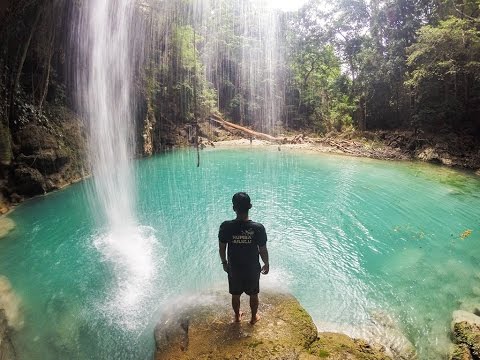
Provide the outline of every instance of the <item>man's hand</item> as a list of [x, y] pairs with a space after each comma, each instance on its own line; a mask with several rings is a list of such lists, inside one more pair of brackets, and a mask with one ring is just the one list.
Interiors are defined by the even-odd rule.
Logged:
[[264, 264], [261, 270], [261, 272], [263, 275], [267, 275], [269, 272], [269, 264]]
[[223, 270], [227, 273], [229, 273], [230, 268], [228, 263], [224, 262], [226, 263], [223, 263]]

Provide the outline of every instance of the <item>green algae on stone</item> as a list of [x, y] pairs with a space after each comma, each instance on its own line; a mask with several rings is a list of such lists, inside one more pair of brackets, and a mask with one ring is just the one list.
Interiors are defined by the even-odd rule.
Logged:
[[470, 323], [466, 321], [454, 323], [453, 334], [455, 343], [460, 344], [466, 345], [475, 359], [480, 358], [480, 326], [476, 324]]
[[450, 359], [453, 360], [473, 360], [473, 358], [467, 345], [463, 344], [456, 344], [453, 349], [452, 352]]
[[379, 346], [372, 346], [363, 340], [350, 338], [346, 335], [337, 333], [319, 333], [318, 339], [310, 346], [309, 353], [320, 358], [335, 360], [334, 359], [342, 360], [344, 359], [379, 360], [385, 360], [390, 359], [385, 353], [383, 348]]

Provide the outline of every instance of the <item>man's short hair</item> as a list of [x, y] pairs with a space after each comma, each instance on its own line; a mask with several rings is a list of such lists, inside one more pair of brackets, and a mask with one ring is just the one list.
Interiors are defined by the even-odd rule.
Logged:
[[244, 192], [239, 192], [235, 194], [234, 195], [232, 199], [233, 207], [234, 207], [236, 211], [243, 212], [248, 212], [251, 207], [251, 205], [250, 198], [248, 194]]

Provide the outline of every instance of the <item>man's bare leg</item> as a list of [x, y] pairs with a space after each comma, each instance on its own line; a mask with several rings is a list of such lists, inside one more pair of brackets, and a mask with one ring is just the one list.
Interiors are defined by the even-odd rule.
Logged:
[[260, 318], [258, 314], [257, 315], [258, 307], [259, 303], [258, 294], [254, 294], [256, 295], [250, 295], [250, 301], [251, 315], [251, 319], [250, 324], [255, 324]]
[[240, 311], [240, 295], [232, 295], [232, 307], [235, 314], [235, 322], [240, 322], [243, 314]]

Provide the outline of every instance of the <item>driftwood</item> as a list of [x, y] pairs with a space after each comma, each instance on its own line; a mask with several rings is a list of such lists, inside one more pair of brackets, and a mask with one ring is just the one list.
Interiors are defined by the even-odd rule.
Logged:
[[228, 130], [231, 128], [238, 130], [248, 135], [249, 139], [253, 137], [277, 143], [281, 143], [285, 140], [283, 138], [279, 138], [263, 133], [257, 132], [242, 126], [226, 121], [219, 116], [214, 114], [210, 115], [210, 120], [220, 125], [224, 128]]

